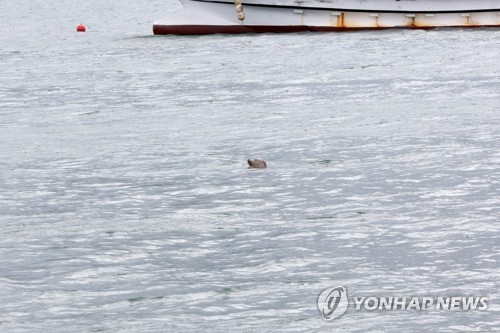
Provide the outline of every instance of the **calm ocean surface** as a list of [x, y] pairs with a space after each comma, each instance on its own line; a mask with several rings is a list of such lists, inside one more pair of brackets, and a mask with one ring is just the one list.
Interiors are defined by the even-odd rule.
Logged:
[[[0, 332], [441, 332], [500, 330], [500, 29], [365, 32], [349, 33], [183, 37], [152, 37], [152, 21], [173, 14], [181, 6], [174, 1], [1, 1], [0, 8]], [[322, 321], [316, 299], [324, 288], [344, 285], [351, 296], [489, 296], [487, 311], [355, 311], [352, 305], [344, 316], [331, 322]], [[263, 157], [270, 166], [264, 170], [248, 170], [246, 158]], [[83, 21], [89, 32], [79, 35], [74, 30]]]

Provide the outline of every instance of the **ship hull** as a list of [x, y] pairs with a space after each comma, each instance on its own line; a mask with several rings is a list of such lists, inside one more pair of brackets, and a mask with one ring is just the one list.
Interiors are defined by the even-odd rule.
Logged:
[[278, 2], [271, 0], [243, 0], [241, 11], [245, 15], [243, 20], [238, 19], [235, 2], [220, 0], [183, 0], [183, 9], [179, 14], [171, 18], [155, 22], [153, 29], [154, 34], [206, 34], [223, 33], [230, 34], [271, 32], [275, 33], [313, 31], [323, 32], [374, 29], [430, 29], [440, 27], [467, 27], [471, 28], [484, 27], [500, 27], [500, 0], [477, 0], [473, 2], [461, 0], [415, 0], [411, 1], [405, 0], [315, 0], [301, 1], [283, 0]]

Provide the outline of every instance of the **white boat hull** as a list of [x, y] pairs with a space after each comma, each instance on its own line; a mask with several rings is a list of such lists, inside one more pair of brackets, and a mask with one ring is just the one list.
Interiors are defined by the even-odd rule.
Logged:
[[153, 27], [154, 34], [187, 34], [289, 32], [312, 31], [339, 31], [363, 29], [383, 29], [396, 28], [427, 29], [439, 27], [500, 27], [500, 0], [331, 0], [242, 0], [243, 20], [238, 19], [235, 3], [230, 0], [182, 0], [184, 6], [182, 11], [172, 18], [156, 22]]

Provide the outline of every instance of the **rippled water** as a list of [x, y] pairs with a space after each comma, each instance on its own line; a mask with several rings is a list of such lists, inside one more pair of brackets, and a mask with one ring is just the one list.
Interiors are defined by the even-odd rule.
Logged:
[[[499, 29], [365, 32], [351, 33], [182, 37], [152, 37], [151, 22], [180, 8], [174, 1], [102, 2], [39, 1], [20, 3], [9, 0], [0, 14], [0, 332], [188, 331], [297, 332], [329, 331], [436, 332], [500, 330], [499, 282], [500, 150], [500, 33]], [[352, 307], [339, 320], [323, 322], [315, 302], [321, 290], [344, 285], [351, 295], [406, 296], [489, 296], [487, 311], [355, 311]], [[266, 170], [247, 170], [246, 159], [251, 157], [265, 158], [269, 166]], [[76, 34], [75, 28], [81, 21], [89, 26], [87, 34]]]

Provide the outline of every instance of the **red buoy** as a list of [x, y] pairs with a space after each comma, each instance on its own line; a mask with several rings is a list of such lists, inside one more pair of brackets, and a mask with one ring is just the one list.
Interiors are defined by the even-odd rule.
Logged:
[[82, 24], [81, 24], [77, 26], [77, 32], [84, 32], [86, 31], [86, 27]]

